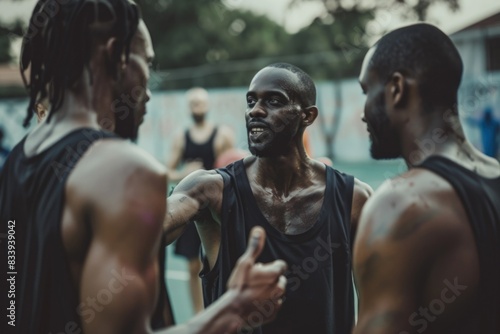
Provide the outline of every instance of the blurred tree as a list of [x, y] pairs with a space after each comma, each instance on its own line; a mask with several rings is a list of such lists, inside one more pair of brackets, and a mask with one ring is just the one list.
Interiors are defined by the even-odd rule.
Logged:
[[247, 85], [254, 71], [255, 65], [246, 66], [245, 62], [239, 63], [234, 61], [266, 57], [273, 57], [287, 54], [286, 46], [290, 37], [286, 32], [283, 27], [263, 16], [258, 16], [252, 13], [228, 9], [221, 0], [186, 0], [182, 1], [164, 0], [136, 0], [142, 9], [143, 16], [151, 32], [156, 54], [156, 69], [164, 72], [159, 88], [182, 89], [195, 85], [212, 86], [224, 86]]
[[[8, 24], [0, 22], [0, 65], [10, 64], [14, 65], [15, 60], [15, 56], [11, 52], [11, 48], [12, 42], [16, 39], [21, 38], [22, 34], [22, 28], [23, 24], [18, 20], [12, 23]], [[10, 85], [0, 84], [0, 98], [11, 98], [24, 97], [26, 96], [26, 92], [25, 88], [21, 84], [17, 85]]]
[[429, 9], [434, 5], [441, 3], [447, 5], [451, 11], [455, 11], [459, 9], [459, 0], [379, 0], [375, 1], [359, 0], [351, 1], [353, 0], [291, 0], [290, 5], [292, 7], [303, 2], [308, 2], [315, 1], [323, 3], [326, 10], [329, 14], [336, 16], [347, 10], [359, 10], [357, 11], [369, 10], [373, 11], [378, 10], [396, 10], [407, 19], [416, 19], [420, 21], [426, 20]]
[[11, 53], [11, 43], [14, 38], [19, 38], [23, 35], [22, 29], [23, 23], [19, 20], [17, 20], [12, 23], [8, 24], [0, 22], [0, 64], [8, 63], [14, 61], [13, 56]]

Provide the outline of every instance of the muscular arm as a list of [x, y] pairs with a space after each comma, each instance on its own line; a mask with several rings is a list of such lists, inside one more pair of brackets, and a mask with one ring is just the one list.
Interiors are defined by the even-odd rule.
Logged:
[[[78, 194], [80, 201], [69, 198], [69, 202], [77, 205], [83, 202], [88, 214], [87, 219], [92, 232], [91, 241], [86, 255], [81, 274], [80, 295], [80, 311], [84, 332], [95, 333], [145, 333], [155, 306], [160, 287], [158, 258], [165, 207], [166, 176], [163, 168], [151, 158], [138, 153], [137, 149], [116, 142], [98, 146], [82, 161], [82, 165], [91, 167], [84, 171], [80, 168], [71, 181], [69, 194]], [[114, 150], [116, 167], [103, 166], [100, 157], [105, 156]], [[94, 170], [93, 179], [78, 178]], [[126, 147], [130, 153], [124, 153]]]
[[191, 220], [203, 215], [220, 214], [222, 202], [223, 181], [221, 176], [216, 171], [210, 171], [200, 170], [191, 174], [179, 183], [167, 200], [168, 210], [164, 223], [164, 231], [166, 238], [168, 244], [177, 239], [182, 233], [187, 225]]

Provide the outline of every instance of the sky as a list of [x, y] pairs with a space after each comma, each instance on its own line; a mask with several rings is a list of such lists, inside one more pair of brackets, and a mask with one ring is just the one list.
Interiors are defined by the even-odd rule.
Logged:
[[[288, 32], [293, 33], [308, 25], [317, 15], [321, 15], [322, 11], [322, 6], [316, 1], [306, 1], [297, 7], [290, 9], [288, 7], [289, 0], [224, 0], [229, 7], [250, 10], [256, 13], [266, 15], [273, 20], [284, 26]], [[452, 33], [474, 22], [498, 12], [500, 12], [500, 1], [496, 0], [460, 0], [461, 9], [455, 13], [451, 13], [447, 7], [440, 4], [432, 7], [428, 17], [429, 21], [437, 25], [447, 33]], [[14, 18], [21, 17], [27, 18], [30, 14], [36, 0], [0, 0], [0, 20], [6, 22], [13, 20]], [[380, 24], [384, 28], [391, 29], [410, 22], [401, 21], [397, 15], [387, 14], [379, 20]]]
[[[240, 8], [251, 10], [257, 13], [266, 15], [270, 18], [283, 25], [291, 33], [295, 32], [308, 25], [317, 15], [323, 13], [322, 5], [315, 1], [305, 2], [298, 7], [291, 10], [287, 9], [290, 0], [254, 0], [250, 1], [244, 0], [226, 0], [228, 5]], [[428, 21], [438, 26], [444, 31], [449, 34], [457, 31], [481, 19], [489, 16], [500, 11], [500, 1], [496, 0], [460, 0], [461, 9], [457, 12], [453, 13], [449, 10], [447, 6], [440, 4], [433, 6], [429, 12]], [[381, 20], [388, 30], [410, 22], [405, 22], [390, 13]]]

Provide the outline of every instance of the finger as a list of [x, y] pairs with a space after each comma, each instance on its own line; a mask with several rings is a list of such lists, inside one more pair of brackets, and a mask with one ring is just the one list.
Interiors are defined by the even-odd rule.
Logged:
[[233, 270], [227, 284], [228, 288], [234, 288], [243, 286], [245, 282], [249, 282], [249, 275], [254, 265], [256, 259], [262, 251], [264, 246], [265, 238], [265, 231], [260, 227], [254, 227], [251, 231], [246, 251], [238, 260], [236, 266]]
[[282, 260], [277, 260], [267, 264], [255, 264], [253, 268], [252, 267], [251, 277], [250, 281], [252, 285], [271, 284], [272, 282], [276, 282], [278, 280], [279, 276], [285, 273], [287, 269], [287, 264]]
[[278, 281], [278, 283], [277, 287], [283, 291], [283, 295], [286, 289], [287, 279], [285, 276], [281, 275]]
[[287, 278], [286, 280], [285, 276], [280, 276], [280, 277], [276, 286], [272, 291], [271, 295], [271, 299], [276, 303], [282, 303], [286, 290]]
[[241, 256], [240, 260], [250, 262], [253, 264], [261, 253], [264, 247], [265, 240], [266, 236], [264, 229], [262, 227], [256, 226], [251, 230], [247, 246], [245, 253]]

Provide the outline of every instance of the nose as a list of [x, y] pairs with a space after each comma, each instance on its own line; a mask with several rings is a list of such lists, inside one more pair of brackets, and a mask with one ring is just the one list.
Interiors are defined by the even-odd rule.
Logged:
[[150, 101], [152, 94], [150, 89], [148, 87], [146, 90], [146, 96], [145, 101], [146, 103]]
[[251, 109], [250, 107], [247, 113], [250, 118], [263, 118], [267, 116], [267, 112], [263, 109], [259, 102], [257, 102]]
[[361, 119], [365, 124], [366, 122], [366, 120], [364, 112], [361, 114]]

